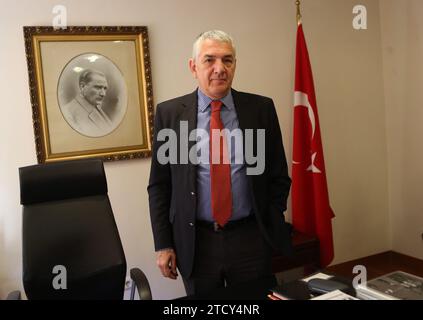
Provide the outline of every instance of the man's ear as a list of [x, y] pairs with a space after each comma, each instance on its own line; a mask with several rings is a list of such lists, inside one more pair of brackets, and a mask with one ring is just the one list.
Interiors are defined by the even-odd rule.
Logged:
[[189, 61], [189, 68], [195, 79], [196, 77], [197, 79], [197, 74], [195, 61], [191, 58]]

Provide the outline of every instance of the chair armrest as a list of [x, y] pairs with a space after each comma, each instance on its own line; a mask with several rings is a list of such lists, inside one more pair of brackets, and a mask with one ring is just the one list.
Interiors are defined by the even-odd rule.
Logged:
[[6, 299], [7, 300], [21, 300], [21, 295], [20, 291], [13, 291], [9, 293]]
[[134, 268], [130, 269], [130, 276], [133, 282], [132, 284], [131, 291], [131, 295], [130, 299], [134, 301], [135, 287], [137, 288], [140, 299], [141, 300], [152, 300], [152, 298], [150, 286], [147, 278], [143, 272], [138, 268]]

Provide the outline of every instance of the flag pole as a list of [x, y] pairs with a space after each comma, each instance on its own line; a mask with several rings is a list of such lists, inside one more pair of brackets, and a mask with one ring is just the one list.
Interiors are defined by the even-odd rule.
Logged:
[[297, 7], [297, 24], [299, 25], [302, 23], [301, 18], [302, 20], [301, 10], [300, 5], [301, 7], [301, 1], [299, 0], [297, 0], [295, 3]]

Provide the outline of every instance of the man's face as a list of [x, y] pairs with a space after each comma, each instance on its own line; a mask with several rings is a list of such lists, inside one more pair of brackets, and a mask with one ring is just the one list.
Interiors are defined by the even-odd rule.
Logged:
[[203, 93], [213, 99], [221, 99], [229, 92], [235, 72], [236, 66], [236, 60], [234, 56], [234, 51], [232, 47], [229, 43], [206, 39], [200, 46], [196, 60], [190, 59], [189, 63], [190, 69], [194, 76], [198, 81], [199, 87]]
[[97, 74], [92, 74], [91, 79], [88, 83], [81, 83], [81, 93], [89, 103], [95, 106], [101, 105], [103, 101], [106, 94], [108, 84], [106, 79], [104, 76]]

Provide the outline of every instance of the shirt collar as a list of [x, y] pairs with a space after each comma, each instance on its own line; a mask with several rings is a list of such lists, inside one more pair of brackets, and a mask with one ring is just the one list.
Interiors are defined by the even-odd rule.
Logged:
[[[198, 110], [201, 112], [205, 112], [208, 107], [213, 99], [212, 99], [206, 95], [198, 88], [197, 93], [198, 91]], [[232, 110], [234, 108], [234, 104], [231, 89], [228, 94], [220, 100], [223, 104], [228, 110]]]

